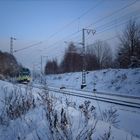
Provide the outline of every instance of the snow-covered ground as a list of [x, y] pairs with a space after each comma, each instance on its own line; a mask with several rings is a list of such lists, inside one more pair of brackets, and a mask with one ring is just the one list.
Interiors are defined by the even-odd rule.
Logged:
[[[92, 71], [87, 73], [86, 77], [86, 81], [87, 87], [84, 88], [84, 90], [93, 91], [94, 87], [94, 83], [96, 84], [95, 87], [99, 92], [103, 92], [117, 94], [125, 94], [135, 96], [140, 96], [140, 68], [136, 68], [138, 69], [108, 69], [97, 71]], [[61, 87], [64, 86], [67, 88], [81, 89], [81, 76], [82, 76], [81, 72], [77, 72], [75, 73], [70, 73], [55, 75], [48, 75], [47, 78], [47, 83], [51, 86]]]
[[[0, 80], [0, 140], [60, 140], [58, 139], [65, 140], [140, 140], [140, 109], [138, 108], [125, 107], [108, 103], [77, 97], [66, 95], [56, 92], [44, 90], [48, 88], [43, 84], [41, 89], [30, 86], [32, 85], [13, 84]], [[96, 86], [97, 90], [103, 90], [106, 92], [116, 92], [139, 96], [140, 74], [140, 69], [116, 70], [110, 69], [101, 71], [89, 72], [87, 75], [87, 85], [86, 90], [93, 90], [93, 83], [96, 82]], [[81, 79], [81, 73], [67, 73], [69, 74], [47, 76], [47, 82], [49, 82], [49, 85], [59, 87], [64, 86], [72, 88], [80, 89]], [[120, 88], [116, 90], [119, 85]], [[132, 91], [127, 93], [130, 89]]]

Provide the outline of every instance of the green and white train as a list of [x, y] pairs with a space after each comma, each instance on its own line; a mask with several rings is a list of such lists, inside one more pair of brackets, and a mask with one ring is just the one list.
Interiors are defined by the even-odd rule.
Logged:
[[31, 73], [29, 69], [27, 68], [22, 68], [19, 73], [17, 77], [17, 81], [18, 83], [22, 83], [26, 84], [30, 82], [31, 80]]

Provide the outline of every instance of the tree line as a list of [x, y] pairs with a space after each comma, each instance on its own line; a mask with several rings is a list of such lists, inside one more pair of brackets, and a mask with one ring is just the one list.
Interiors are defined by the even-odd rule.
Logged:
[[18, 62], [14, 56], [15, 55], [13, 55], [9, 53], [0, 51], [0, 79], [12, 77], [16, 77], [23, 68], [26, 68], [24, 67], [19, 63]]
[[8, 76], [12, 77], [12, 76], [16, 75], [20, 68], [20, 67], [16, 59], [13, 55], [9, 54], [10, 53], [0, 51], [0, 74], [5, 75], [3, 76]]
[[[85, 66], [87, 71], [102, 69], [111, 68], [135, 68], [140, 67], [140, 25], [135, 19], [129, 21], [121, 35], [118, 38], [119, 43], [117, 49], [115, 57], [113, 56], [112, 52], [111, 47], [106, 41], [98, 40], [93, 44], [86, 46], [86, 53], [83, 60], [82, 50], [79, 50], [77, 46], [72, 42], [68, 45], [68, 47], [65, 51], [62, 61], [58, 63], [57, 59], [50, 60], [46, 63], [45, 68], [45, 74], [53, 74], [69, 72], [76, 72], [81, 71], [83, 66], [84, 60], [85, 60]], [[17, 62], [16, 58], [12, 55], [8, 53], [2, 52], [0, 50], [0, 74], [7, 76], [13, 77], [14, 76], [18, 73], [23, 66]]]
[[[93, 44], [86, 46], [86, 53], [84, 57], [85, 58], [86, 70], [88, 71], [92, 70], [96, 70], [110, 68], [133, 68], [140, 67], [140, 23], [139, 25], [135, 19], [129, 21], [124, 30], [120, 36], [118, 36], [119, 44], [116, 53], [115, 58], [112, 53], [111, 47], [106, 41], [98, 40]], [[65, 51], [64, 56], [60, 64], [58, 64], [57, 59], [49, 60], [48, 61], [45, 66], [45, 74], [53, 74], [69, 72], [77, 72], [82, 70], [83, 64], [83, 58], [82, 51], [79, 51], [78, 47], [72, 42], [68, 45], [68, 47]]]
[[87, 48], [85, 56], [82, 55], [82, 50], [78, 50], [76, 45], [73, 45], [75, 44], [71, 42], [68, 47], [65, 51], [64, 56], [60, 64], [57, 63], [57, 59], [51, 60], [48, 61], [45, 67], [45, 73], [48, 74], [64, 73], [67, 72], [77, 72], [82, 70], [83, 64], [84, 63], [83, 56], [85, 60], [85, 64], [86, 70], [90, 71], [91, 70], [95, 70], [100, 69], [107, 68], [111, 67], [112, 59], [112, 54], [111, 50], [109, 46], [106, 42], [98, 40], [92, 45], [87, 46]]

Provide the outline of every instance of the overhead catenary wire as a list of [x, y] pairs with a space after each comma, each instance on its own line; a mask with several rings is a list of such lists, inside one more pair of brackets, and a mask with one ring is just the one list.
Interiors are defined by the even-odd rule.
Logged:
[[[14, 51], [16, 52], [30, 48], [36, 46], [37, 48], [37, 45], [42, 43], [47, 40], [48, 40], [53, 37], [57, 34], [63, 32], [61, 31], [65, 29], [72, 24], [77, 21], [81, 18], [83, 17], [91, 11], [98, 7], [100, 5], [101, 5], [102, 2], [103, 4], [104, 0], [100, 0], [98, 3], [87, 10], [79, 16], [67, 24], [62, 27], [57, 31], [52, 34], [46, 39], [41, 41], [34, 44], [32, 44], [23, 48], [22, 48]], [[72, 35], [74, 34], [76, 33], [72, 33]]]
[[[126, 20], [118, 24], [116, 24], [114, 23], [109, 26], [107, 28], [102, 29], [102, 30], [96, 33], [96, 36], [100, 35], [101, 34], [105, 32], [114, 29], [114, 27], [118, 27], [121, 26], [129, 22], [129, 19]], [[64, 38], [62, 40], [56, 41], [56, 42], [50, 45], [50, 47], [51, 47], [62, 42], [64, 42]], [[134, 18], [139, 18], [140, 17], [139, 15], [134, 17]], [[54, 48], [50, 48], [51, 51], [52, 49], [56, 49], [57, 47]], [[77, 41], [77, 42], [80, 42], [80, 40]], [[75, 35], [77, 32], [75, 32]], [[77, 31], [80, 32], [81, 30], [80, 31]], [[72, 35], [71, 36], [72, 36]], [[89, 36], [90, 37], [90, 36]], [[88, 39], [88, 38], [87, 38]], [[58, 49], [59, 49], [59, 48]]]
[[93, 23], [92, 23], [85, 28], [87, 28], [91, 27], [91, 26], [96, 24], [106, 19], [106, 18], [110, 18], [108, 17], [115, 15], [113, 14], [117, 14], [121, 12], [121, 11], [126, 9], [131, 6], [135, 4], [138, 0], [137, 0], [133, 1], [133, 2], [126, 5], [125, 6], [114, 11], [108, 15], [104, 17], [99, 19]]
[[40, 42], [36, 43], [33, 44], [20, 49], [16, 50], [13, 51], [16, 52], [27, 49], [28, 48], [32, 48], [30, 47], [36, 46], [42, 44], [41, 40]]
[[[116, 35], [111, 37], [101, 40], [104, 41], [112, 40], [118, 37], [118, 35]], [[60, 53], [64, 53], [65, 51], [66, 50], [62, 50], [61, 52], [55, 54], [55, 58], [56, 56], [60, 56]], [[58, 49], [60, 48], [55, 48]], [[52, 49], [52, 48], [51, 47], [51, 49]], [[81, 47], [81, 49], [82, 49], [82, 48]]]
[[[131, 19], [127, 19], [127, 20], [122, 22], [118, 24], [113, 24], [110, 26], [109, 26], [106, 28], [96, 33], [97, 36], [107, 31], [114, 29], [114, 27], [118, 27], [123, 25], [129, 22], [130, 20]], [[133, 17], [139, 19], [140, 17], [140, 15]]]
[[102, 25], [96, 27], [96, 30], [101, 29], [99, 28], [110, 26], [110, 24], [114, 23], [113, 24], [115, 23], [116, 25], [116, 21], [120, 22], [127, 17], [130, 18], [134, 15], [136, 16], [137, 13], [139, 15], [140, 10], [139, 9], [131, 13], [131, 15], [129, 14], [124, 15], [120, 17], [114, 19]]
[[[99, 19], [100, 20], [95, 21], [95, 24], [102, 21], [103, 19], [104, 21], [106, 17], [107, 18], [111, 16], [112, 16], [118, 12], [119, 12], [126, 9], [127, 8], [135, 4], [138, 0], [135, 0], [135, 1], [124, 6], [123, 7], [116, 10], [110, 14], [108, 15], [103, 18]], [[66, 37], [65, 37], [62, 39], [58, 41], [57, 41], [54, 43], [48, 46], [51, 47], [55, 45], [59, 42], [63, 41], [65, 38], [70, 37], [82, 31], [83, 30], [78, 30], [80, 31], [77, 31], [71, 34]], [[91, 26], [92, 24], [93, 26], [93, 23], [87, 26], [86, 27], [86, 28]], [[100, 25], [100, 27], [101, 27], [101, 26]]]
[[[109, 26], [106, 27], [108, 28], [104, 28], [101, 30], [97, 31], [96, 36], [96, 38], [102, 34], [103, 33], [110, 30], [115, 29], [113, 28], [118, 27], [128, 23], [130, 19], [128, 19], [120, 23], [116, 24], [114, 23]], [[140, 15], [136, 16], [132, 18], [136, 18], [139, 19], [140, 17]], [[91, 38], [90, 37], [90, 36], [86, 38], [87, 39]], [[76, 41], [79, 42], [81, 40]]]
[[102, 3], [104, 2], [104, 0], [100, 0], [99, 3], [98, 3], [94, 6], [93, 6], [89, 9], [76, 18], [69, 23], [65, 25], [57, 31], [49, 36], [47, 40], [53, 37], [57, 34], [63, 32], [61, 31], [65, 29], [72, 24], [77, 21], [81, 18], [87, 14], [92, 10], [96, 8]]
[[[126, 5], [121, 8], [118, 9], [114, 11], [108, 15], [98, 20], [93, 23], [92, 23], [89, 25], [85, 27], [87, 28], [97, 23], [102, 21], [111, 16], [112, 16], [117, 13], [135, 4], [138, 0], [137, 0], [133, 1], [133, 2]], [[96, 6], [91, 8], [81, 15], [75, 19], [71, 22], [67, 24], [63, 27], [60, 29], [62, 30], [57, 32], [61, 32], [63, 29], [62, 28], [65, 28], [74, 22], [77, 18], [78, 21], [79, 19], [80, 18], [85, 15], [90, 11], [97, 7], [99, 5], [97, 4]], [[39, 42], [28, 46], [23, 48], [22, 50], [22, 48], [17, 50], [15, 50], [15, 52], [19, 52], [18, 51], [27, 49], [33, 47], [39, 47], [37, 45], [41, 44], [40, 42], [43, 42], [42, 43], [45, 41], [41, 41]], [[67, 36], [68, 37], [72, 36], [82, 31], [80, 30], [77, 31]], [[57, 41], [54, 43], [50, 45], [49, 46], [49, 47], [54, 45], [66, 38], [65, 36], [64, 38], [58, 41]], [[51, 35], [50, 35], [48, 39], [47, 40], [51, 38], [55, 35], [56, 35], [56, 33]], [[99, 3], [100, 3], [103, 1], [101, 0]]]
[[[120, 8], [108, 15], [103, 18], [100, 19], [95, 22], [96, 23], [100, 22], [100, 21], [104, 20], [104, 19], [114, 15], [115, 14], [131, 6], [135, 4], [138, 0], [136, 0], [133, 2], [128, 4], [121, 8]], [[74, 20], [70, 23], [66, 25], [66, 27], [70, 24], [76, 20], [80, 20], [78, 19], [85, 15], [90, 11], [97, 7], [102, 1], [103, 3], [103, 0], [101, 0], [96, 6], [91, 8], [84, 13], [80, 16]], [[67, 36], [69, 37], [74, 35], [82, 31], [83, 30], [79, 30], [75, 32]], [[92, 24], [93, 26], [93, 23], [91, 24], [84, 28], [90, 27]], [[55, 43], [54, 42], [54, 44], [55, 44]]]
[[[115, 23], [110, 26], [109, 26], [106, 28], [105, 28], [99, 32], [96, 33], [96, 35], [100, 35], [105, 32], [111, 30], [115, 28], [113, 27], [118, 27], [123, 25], [129, 22], [129, 19], [126, 20], [116, 25]], [[103, 41], [111, 40], [116, 38], [119, 36], [117, 35], [114, 36], [106, 39], [103, 39]], [[133, 18], [135, 18], [139, 19], [140, 17], [140, 15], [138, 15]], [[55, 42], [55, 44], [52, 44], [52, 46], [58, 44], [58, 42]], [[50, 50], [54, 49], [53, 47], [52, 49], [51, 47]], [[56, 48], [55, 49], [57, 48], [60, 49], [58, 47], [54, 47]], [[79, 42], [80, 42], [80, 40], [76, 41]], [[90, 36], [87, 38], [88, 39]], [[63, 41], [62, 39], [61, 41]], [[60, 43], [61, 43], [61, 42], [60, 41]]]
[[[114, 27], [118, 27], [128, 22], [129, 22], [129, 18], [128, 20], [123, 22], [116, 25], [117, 24], [112, 24], [112, 25], [107, 27], [107, 30], [106, 28], [96, 33], [96, 35], [98, 35], [106, 31], [113, 29]], [[64, 42], [64, 39], [68, 37], [70, 37], [82, 31], [82, 30], [75, 32], [70, 35], [67, 36], [60, 40], [53, 43], [54, 44], [49, 45], [49, 47], [51, 47], [62, 42]], [[77, 41], [77, 42], [81, 42], [79, 41], [81, 40]], [[51, 48], [49, 49], [53, 49], [55, 48]], [[138, 15], [138, 17], [139, 17], [139, 16]], [[58, 49], [59, 49], [59, 48], [58, 47]]]
[[[114, 35], [114, 36], [104, 39], [101, 41], [106, 41], [114, 39], [118, 37], [118, 35]], [[59, 53], [61, 52], [57, 53], [56, 52], [55, 56], [59, 56], [60, 54]], [[66, 50], [62, 50], [61, 53], [64, 53], [65, 51]], [[56, 49], [60, 50], [59, 49], [61, 48], [56, 47], [58, 48], [55, 48]], [[51, 48], [49, 49], [55, 49], [53, 48]]]

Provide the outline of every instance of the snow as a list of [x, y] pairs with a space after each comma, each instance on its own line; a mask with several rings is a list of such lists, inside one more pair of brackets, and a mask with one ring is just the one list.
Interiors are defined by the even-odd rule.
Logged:
[[[140, 109], [115, 105], [108, 103], [76, 97], [62, 94], [57, 92], [49, 91], [49, 93], [43, 88], [41, 89], [33, 87], [30, 85], [14, 84], [0, 80], [0, 140], [50, 140], [54, 139], [55, 140], [64, 138], [65, 139], [76, 140], [76, 138], [80, 140], [85, 140], [86, 135], [89, 139], [96, 140], [104, 140], [110, 134], [110, 140], [140, 140]], [[121, 94], [125, 94], [139, 96], [140, 73], [140, 69], [122, 69], [117, 70], [113, 69], [109, 69], [107, 70], [95, 71], [87, 73], [87, 79], [88, 83], [85, 90], [93, 91], [93, 83], [96, 82], [96, 87], [98, 91], [103, 90], [101, 91], [109, 92], [113, 94], [117, 93]], [[50, 86], [59, 87], [64, 86], [67, 88], [71, 88], [80, 89], [81, 79], [81, 73], [71, 73], [56, 75], [47, 76], [47, 80]], [[32, 103], [25, 111], [21, 109], [19, 112], [21, 114], [13, 119], [10, 118], [7, 113], [6, 110], [10, 109], [10, 105], [20, 105], [19, 107], [22, 108], [22, 100], [29, 101]], [[107, 111], [111, 111], [112, 107], [112, 111], [116, 110], [116, 117], [117, 123], [114, 123], [112, 117], [109, 117]], [[56, 127], [53, 126], [56, 119]], [[120, 87], [117, 91], [116, 89], [119, 85]], [[102, 114], [106, 113], [106, 117]], [[13, 106], [13, 109], [16, 108], [16, 106]], [[12, 100], [9, 99], [13, 96]], [[57, 114], [57, 120], [55, 117]], [[113, 82], [113, 86], [111, 86]], [[131, 88], [131, 92], [129, 91]], [[15, 99], [19, 99], [18, 101]]]
[[[98, 92], [103, 92], [113, 94], [123, 94], [133, 96], [140, 96], [140, 68], [135, 68], [137, 69], [108, 69], [97, 71], [89, 71], [86, 75], [87, 86], [83, 89], [89, 91], [93, 91], [94, 87], [94, 83], [96, 84], [95, 87], [96, 88]], [[48, 75], [46, 79], [47, 79], [47, 81], [48, 85], [61, 88], [60, 87], [64, 86], [67, 88], [80, 89], [81, 87], [81, 78], [82, 74], [81, 72], [77, 72], [75, 73], [69, 73], [54, 75]]]

